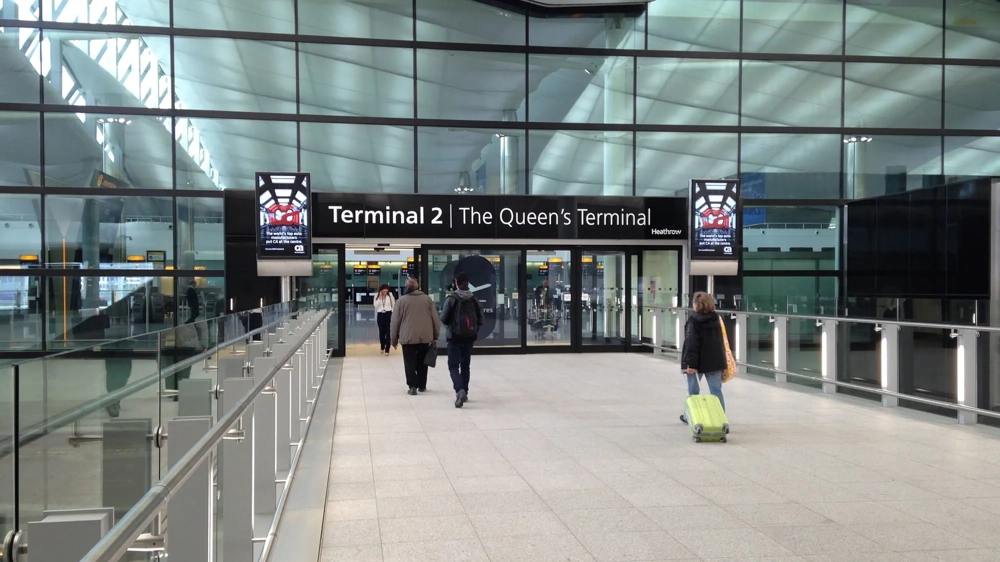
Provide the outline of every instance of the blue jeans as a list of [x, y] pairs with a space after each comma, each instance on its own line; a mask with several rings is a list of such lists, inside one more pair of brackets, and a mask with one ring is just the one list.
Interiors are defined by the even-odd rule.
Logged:
[[694, 375], [686, 375], [689, 395], [695, 395], [700, 394], [699, 378], [703, 377], [706, 379], [710, 393], [718, 398], [725, 411], [725, 401], [722, 392], [722, 370], [708, 373], [701, 373]]
[[448, 342], [447, 346], [449, 371], [453, 382], [453, 386], [456, 393], [463, 391], [468, 392], [469, 388], [471, 353], [475, 342]]

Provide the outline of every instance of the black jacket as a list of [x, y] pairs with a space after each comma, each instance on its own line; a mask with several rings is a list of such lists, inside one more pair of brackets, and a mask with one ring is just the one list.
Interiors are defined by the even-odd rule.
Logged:
[[708, 373], [725, 370], [727, 363], [719, 314], [714, 313], [693, 313], [686, 323], [685, 330], [685, 339], [681, 359], [682, 369], [694, 369], [701, 373]]

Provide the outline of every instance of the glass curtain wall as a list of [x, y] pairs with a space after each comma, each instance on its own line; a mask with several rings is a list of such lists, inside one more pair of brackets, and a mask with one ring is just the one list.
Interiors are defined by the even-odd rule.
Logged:
[[[194, 1], [92, 0], [61, 2], [14, 0], [0, 4], [0, 46], [6, 61], [0, 91], [0, 193], [1, 224], [0, 259], [18, 281], [0, 284], [0, 320], [20, 347], [34, 340], [24, 323], [34, 310], [64, 318], [137, 285], [118, 271], [110, 285], [88, 274], [91, 269], [114, 269], [142, 250], [165, 253], [162, 277], [176, 282], [148, 286], [174, 300], [199, 267], [222, 276], [209, 230], [221, 212], [209, 202], [223, 189], [251, 189], [254, 171], [307, 170], [319, 191], [401, 193], [684, 196], [691, 178], [741, 178], [749, 201], [746, 225], [776, 242], [748, 250], [747, 262], [779, 264], [781, 276], [815, 280], [787, 284], [764, 268], [748, 268], [744, 277], [763, 303], [808, 286], [825, 292], [792, 295], [817, 300], [838, 295], [840, 231], [842, 202], [1000, 174], [1000, 12], [966, 0], [925, 0], [902, 3], [877, 0], [653, 0], [644, 11], [606, 15], [526, 9], [470, 0], [276, 0], [261, 11]], [[167, 228], [146, 249], [129, 230]], [[67, 307], [62, 306], [62, 270], [75, 267], [77, 283], [65, 283]], [[37, 256], [38, 271], [21, 270], [20, 256]], [[828, 225], [791, 234], [789, 225]], [[38, 279], [34, 309], [30, 308], [31, 279]], [[46, 330], [43, 342], [66, 335]], [[832, 217], [816, 217], [821, 208], [833, 209]]]

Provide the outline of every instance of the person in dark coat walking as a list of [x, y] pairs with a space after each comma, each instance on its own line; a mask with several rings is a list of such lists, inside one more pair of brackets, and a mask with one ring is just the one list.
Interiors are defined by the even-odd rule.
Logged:
[[[693, 296], [693, 314], [688, 318], [685, 328], [685, 337], [681, 359], [681, 367], [686, 376], [689, 395], [700, 394], [699, 379], [704, 378], [707, 382], [710, 393], [718, 398], [725, 410], [725, 403], [722, 391], [722, 375], [727, 366], [727, 362], [721, 325], [721, 319], [716, 310], [714, 298], [707, 293], [699, 292]], [[680, 418], [683, 423], [688, 423], [683, 413]]]

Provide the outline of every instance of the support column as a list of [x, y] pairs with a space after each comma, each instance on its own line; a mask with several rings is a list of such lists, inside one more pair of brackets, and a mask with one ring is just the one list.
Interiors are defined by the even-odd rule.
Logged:
[[[959, 405], [978, 408], [978, 343], [979, 333], [974, 330], [960, 330], [957, 337], [958, 341], [957, 358], [957, 400]], [[965, 425], [970, 425], [978, 423], [978, 414], [959, 410], [957, 415], [958, 423]]]
[[[1000, 323], [1000, 179], [994, 179], [992, 183], [991, 196], [990, 241], [990, 292], [991, 298], [988, 304], [989, 310], [987, 321], [991, 326]], [[1000, 333], [990, 332], [988, 337], [989, 393], [984, 409], [989, 409], [1000, 403]], [[988, 323], [980, 319], [980, 324]]]
[[[818, 322], [822, 328], [821, 337], [821, 375], [824, 381], [836, 381], [837, 377], [837, 361], [838, 353], [837, 328], [838, 322], [834, 320], [826, 320]], [[825, 383], [822, 386], [823, 392], [831, 394], [837, 392], [837, 385]]]
[[[879, 328], [881, 332], [880, 356], [881, 360], [881, 389], [899, 393], [899, 337], [900, 327], [896, 325], [883, 325]], [[882, 395], [882, 405], [888, 407], [897, 407], [899, 403], [899, 398], [895, 396]]]
[[[633, 95], [632, 75], [629, 71], [630, 58], [613, 56], [607, 58], [605, 65], [606, 73], [604, 77], [604, 124], [615, 124], [619, 125], [632, 123]], [[632, 195], [630, 162], [632, 151], [631, 143], [622, 142], [625, 134], [619, 132], [604, 132], [604, 150], [603, 194], [609, 196], [623, 196]], [[628, 26], [622, 16], [606, 17], [606, 48], [618, 50], [628, 34]]]
[[[81, 258], [85, 268], [98, 269], [100, 261], [100, 208], [97, 199], [86, 199], [82, 210], [80, 235], [81, 239]], [[88, 276], [81, 279], [83, 287], [83, 297], [82, 308], [96, 308], [100, 305], [99, 284], [100, 278], [92, 276]], [[68, 259], [72, 261], [73, 257], [69, 255]]]
[[[773, 333], [773, 359], [775, 368], [781, 371], [788, 371], [788, 361], [787, 357], [788, 351], [787, 339], [788, 325], [788, 318], [783, 316], [778, 316], [773, 319], [774, 328]], [[787, 375], [776, 371], [775, 376], [775, 381], [781, 383], [787, 382]]]
[[[500, 190], [503, 195], [515, 195], [521, 193], [520, 187], [519, 160], [519, 137], [506, 134], [500, 137]], [[518, 122], [516, 110], [504, 110], [502, 116], [503, 122]]]
[[280, 280], [281, 302], [288, 302], [292, 300], [292, 277], [286, 276], [282, 276]]

